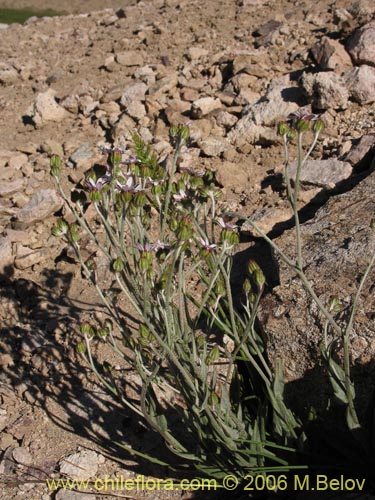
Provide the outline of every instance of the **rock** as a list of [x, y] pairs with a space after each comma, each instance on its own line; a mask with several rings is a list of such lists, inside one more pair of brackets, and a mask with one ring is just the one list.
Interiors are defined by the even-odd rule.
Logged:
[[61, 208], [63, 204], [63, 201], [54, 189], [44, 189], [34, 194], [32, 198], [17, 214], [17, 222], [27, 226], [46, 219]]
[[356, 65], [365, 64], [371, 66], [375, 66], [375, 22], [371, 22], [358, 29], [348, 40], [346, 48]]
[[46, 259], [50, 258], [50, 254], [44, 249], [37, 250], [33, 250], [28, 247], [24, 246], [21, 244], [16, 244], [16, 254], [14, 264], [17, 269], [24, 270], [33, 266], [37, 264]]
[[[375, 188], [375, 175], [374, 172], [350, 191], [332, 198], [319, 210], [311, 221], [301, 225], [302, 251], [305, 272], [317, 295], [324, 304], [328, 305], [334, 296], [338, 297], [342, 309], [349, 308], [370, 256], [375, 250], [375, 233], [370, 227], [370, 222], [375, 209], [375, 201], [373, 195]], [[312, 398], [308, 403], [318, 408], [324, 408], [326, 401], [323, 389], [310, 394], [309, 383], [312, 389], [322, 385], [322, 380], [327, 380], [316, 367], [322, 361], [318, 346], [322, 340], [322, 319], [318, 313], [316, 306], [293, 271], [284, 264], [275, 251], [279, 283], [262, 304], [260, 315], [261, 322], [268, 339], [268, 354], [273, 362], [277, 357], [283, 358], [286, 369], [287, 380], [295, 380], [301, 378], [311, 369], [315, 368], [310, 374], [312, 378], [304, 379], [301, 406], [305, 405], [307, 398]], [[351, 347], [351, 360], [358, 368], [361, 363], [369, 363], [374, 357], [374, 325], [371, 311], [375, 311], [375, 295], [371, 293], [373, 280], [369, 279], [362, 292], [350, 339]], [[295, 260], [295, 229], [290, 229], [274, 241], [290, 259]], [[368, 378], [364, 376], [363, 381], [369, 387]], [[281, 307], [283, 312], [276, 313]]]
[[65, 97], [60, 101], [60, 105], [65, 109], [71, 113], [73, 114], [77, 114], [79, 110], [79, 106], [78, 97], [74, 95], [70, 95]]
[[133, 119], [124, 113], [116, 123], [111, 131], [111, 137], [114, 142], [118, 141], [120, 139], [131, 140], [131, 134], [134, 129], [136, 124]]
[[83, 144], [77, 149], [74, 152], [70, 157], [70, 161], [77, 165], [81, 163], [91, 159], [94, 155], [93, 151], [92, 151], [88, 142], [86, 142]]
[[134, 78], [138, 79], [145, 83], [147, 86], [151, 86], [155, 83], [156, 77], [154, 71], [152, 67], [148, 65], [144, 66], [136, 69], [134, 73]]
[[198, 142], [199, 147], [204, 154], [209, 157], [215, 157], [220, 155], [224, 151], [227, 146], [224, 138], [220, 136], [216, 136], [212, 135]]
[[105, 462], [105, 460], [103, 456], [91, 450], [84, 450], [71, 454], [60, 461], [59, 465], [61, 473], [68, 476], [72, 479], [82, 480], [86, 480], [93, 477], [97, 473], [99, 465]]
[[193, 121], [190, 126], [190, 138], [192, 142], [198, 142], [207, 138], [211, 133], [213, 126], [212, 120], [205, 118], [201, 118], [203, 119]]
[[30, 115], [34, 122], [36, 126], [43, 126], [46, 122], [50, 121], [55, 122], [59, 122], [65, 119], [67, 115], [67, 111], [55, 101], [55, 91], [50, 88], [44, 92], [39, 94], [36, 99], [31, 109]]
[[64, 152], [61, 143], [53, 140], [51, 139], [46, 139], [42, 145], [41, 146], [41, 150], [49, 155], [56, 155], [60, 157], [61, 158], [63, 158], [64, 154]]
[[14, 83], [18, 80], [19, 76], [18, 72], [17, 71], [12, 65], [4, 63], [0, 63], [0, 83], [4, 85], [10, 85]]
[[297, 110], [302, 97], [300, 90], [292, 85], [288, 75], [286, 77], [276, 78], [270, 84], [265, 95], [254, 103], [252, 103], [245, 107], [243, 115], [238, 121], [235, 126], [228, 134], [228, 141], [233, 144], [238, 144], [246, 142], [252, 143], [258, 141], [261, 136], [268, 135], [266, 127], [273, 127], [270, 136], [270, 140], [274, 134], [274, 128], [276, 123], [281, 120], [285, 120], [289, 115]]
[[348, 71], [344, 76], [346, 84], [353, 99], [360, 104], [369, 104], [375, 101], [375, 68], [364, 64], [359, 67]]
[[218, 125], [227, 129], [233, 127], [238, 120], [237, 117], [230, 113], [226, 111], [219, 111], [215, 116], [216, 122]]
[[12, 455], [14, 460], [18, 463], [22, 465], [30, 466], [33, 462], [33, 460], [32, 456], [27, 448], [23, 447], [18, 447], [13, 450]]
[[202, 97], [192, 103], [191, 109], [191, 116], [196, 119], [201, 118], [216, 109], [220, 109], [222, 107], [221, 102], [219, 99], [212, 97]]
[[312, 49], [312, 54], [316, 61], [323, 70], [332, 70], [338, 73], [342, 73], [348, 68], [352, 67], [351, 59], [348, 53], [342, 44], [336, 40], [324, 36], [320, 41], [315, 44]]
[[11, 243], [8, 238], [3, 238], [5, 237], [0, 236], [0, 280], [3, 275], [10, 275], [13, 264], [14, 259], [12, 251], [12, 247]]
[[146, 114], [146, 110], [144, 105], [139, 101], [132, 101], [126, 108], [126, 113], [132, 118], [133, 118], [138, 121], [142, 119]]
[[[340, 182], [350, 177], [352, 171], [352, 167], [349, 163], [337, 160], [332, 158], [333, 159], [319, 160], [308, 159], [302, 169], [300, 177], [301, 184], [316, 186], [328, 189], [332, 189]], [[297, 163], [295, 162], [288, 167], [288, 173], [291, 181], [294, 181], [297, 169]]]
[[207, 49], [200, 47], [190, 47], [187, 52], [186, 57], [187, 55], [188, 60], [192, 61], [201, 59], [203, 57], [207, 56], [209, 52]]
[[283, 23], [279, 21], [272, 19], [264, 24], [253, 33], [259, 38], [256, 39], [254, 44], [256, 48], [269, 45], [274, 44], [279, 36], [280, 32], [280, 28], [282, 27]]
[[129, 85], [122, 93], [120, 101], [123, 106], [127, 106], [134, 101], [140, 101], [144, 100], [148, 87], [145, 83], [141, 82], [137, 82]]
[[143, 58], [142, 54], [136, 51], [130, 50], [129, 51], [117, 53], [115, 57], [117, 63], [121, 65], [122, 66], [142, 66], [143, 64]]
[[[266, 207], [260, 210], [255, 211], [255, 213], [251, 216], [251, 220], [256, 223], [259, 228], [266, 234], [272, 231], [276, 225], [285, 222], [293, 217], [293, 212], [290, 206], [282, 207]], [[254, 237], [260, 237], [260, 235], [249, 223], [245, 221], [241, 227], [239, 232], [250, 235]]]
[[[345, 157], [345, 161], [350, 163], [353, 166], [358, 164], [364, 160], [368, 153], [373, 152], [375, 145], [375, 134], [368, 134], [361, 137], [358, 143], [353, 146]], [[368, 168], [373, 160], [374, 155], [373, 153], [369, 159], [369, 163]]]
[[16, 179], [12, 181], [2, 181], [0, 184], [0, 197], [6, 197], [23, 189], [25, 183], [23, 179], [22, 178], [20, 179]]
[[178, 80], [177, 74], [173, 72], [169, 75], [162, 78], [156, 81], [156, 83], [149, 88], [149, 95], [156, 97], [158, 97], [169, 92], [176, 87]]
[[349, 93], [343, 78], [333, 72], [323, 72], [315, 74], [304, 74], [301, 80], [303, 88], [313, 107], [320, 110], [333, 109], [346, 109], [348, 106]]
[[216, 170], [215, 175], [216, 180], [220, 186], [227, 188], [239, 186], [245, 189], [250, 181], [250, 175], [251, 171], [245, 166], [235, 163], [228, 161], [224, 161], [219, 163]]
[[8, 240], [12, 243], [20, 243], [24, 245], [29, 245], [27, 244], [35, 243], [35, 236], [31, 235], [29, 232], [21, 230], [16, 230], [8, 228], [7, 228], [5, 232], [6, 235]]

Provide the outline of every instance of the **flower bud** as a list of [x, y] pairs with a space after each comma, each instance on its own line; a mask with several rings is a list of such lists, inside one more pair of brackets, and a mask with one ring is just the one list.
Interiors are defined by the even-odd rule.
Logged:
[[140, 191], [141, 192], [137, 192], [134, 196], [134, 205], [137, 207], [143, 207], [145, 204], [147, 199], [145, 193]]
[[117, 257], [112, 264], [112, 267], [115, 272], [118, 273], [122, 272], [124, 268], [124, 264], [122, 259], [121, 257]]
[[375, 231], [375, 219], [372, 219], [370, 224], [370, 228], [374, 231]]
[[243, 286], [243, 290], [246, 295], [248, 295], [251, 291], [252, 289], [250, 280], [247, 277], [244, 281]]
[[218, 394], [217, 396], [216, 392], [212, 392], [209, 397], [209, 404], [212, 406], [214, 406], [218, 404], [220, 400], [219, 399]]
[[61, 168], [62, 162], [59, 156], [57, 155], [53, 155], [50, 159], [50, 172], [53, 177], [59, 177], [61, 173]]
[[93, 336], [95, 333], [93, 326], [86, 322], [80, 324], [80, 330], [83, 335]]
[[224, 284], [222, 280], [216, 282], [214, 290], [215, 290], [216, 295], [221, 296], [223, 296], [222, 297], [226, 295], [226, 289]]
[[260, 268], [256, 261], [250, 259], [247, 265], [247, 271], [250, 276], [252, 276], [255, 272], [260, 270]]
[[77, 353], [80, 354], [84, 354], [86, 352], [87, 348], [85, 343], [83, 342], [81, 342], [77, 344], [76, 349]]
[[113, 331], [113, 324], [111, 320], [107, 318], [106, 320], [105, 318], [104, 325], [103, 323], [104, 328], [110, 332]]
[[100, 327], [102, 328], [98, 328], [97, 332], [97, 336], [104, 339], [106, 338], [109, 332], [108, 331], [106, 328]]
[[138, 262], [139, 269], [142, 271], [148, 271], [150, 267], [152, 264], [152, 257], [153, 257], [151, 252], [141, 252], [141, 254], [140, 258]]
[[235, 245], [239, 243], [239, 237], [237, 233], [234, 230], [230, 229], [222, 229], [220, 237], [222, 242], [226, 241], [231, 245]]
[[122, 154], [120, 150], [118, 149], [114, 149], [111, 153], [109, 157], [110, 164], [114, 167], [120, 164], [122, 160]]
[[284, 136], [288, 134], [290, 130], [289, 126], [284, 122], [279, 122], [277, 126], [277, 134], [281, 136]]
[[303, 118], [300, 118], [296, 123], [295, 127], [297, 131], [301, 133], [309, 130], [310, 128], [310, 122], [307, 120]]
[[313, 123], [313, 125], [312, 129], [315, 134], [317, 134], [325, 130], [325, 125], [324, 123], [320, 118]]
[[213, 364], [219, 359], [220, 355], [219, 347], [217, 346], [215, 346], [206, 357], [206, 363], [207, 365], [211, 365]]
[[170, 224], [169, 225], [172, 232], [176, 231], [179, 225], [177, 219], [174, 218], [170, 220]]
[[70, 225], [68, 230], [67, 233], [67, 237], [70, 243], [74, 243], [79, 241], [80, 240], [80, 236], [78, 230], [78, 226], [74, 223]]
[[259, 291], [261, 291], [264, 287], [266, 281], [265, 278], [264, 274], [260, 268], [259, 270], [255, 271], [255, 272], [253, 275], [255, 283], [257, 286]]
[[96, 203], [101, 201], [102, 199], [102, 193], [98, 190], [93, 190], [89, 192], [89, 197], [92, 202]]
[[60, 237], [67, 234], [69, 227], [68, 223], [63, 219], [60, 219], [54, 227], [53, 227], [51, 232], [53, 236], [58, 237]]

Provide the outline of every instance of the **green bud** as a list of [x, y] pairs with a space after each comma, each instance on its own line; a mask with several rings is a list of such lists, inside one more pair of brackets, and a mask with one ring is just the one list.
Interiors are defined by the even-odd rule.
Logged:
[[314, 134], [317, 134], [325, 130], [325, 125], [324, 123], [320, 118], [313, 123], [312, 131], [313, 129]]
[[244, 281], [243, 286], [243, 290], [247, 296], [251, 291], [252, 289], [250, 280], [246, 278]]
[[196, 337], [196, 342], [198, 346], [199, 347], [203, 347], [205, 342], [205, 336], [201, 334]]
[[78, 354], [84, 354], [86, 352], [87, 348], [86, 344], [83, 342], [81, 342], [77, 344], [76, 349]]
[[330, 309], [330, 311], [337, 312], [335, 313], [340, 312], [341, 308], [339, 299], [337, 299], [339, 298], [335, 296], [331, 298]]
[[310, 128], [310, 123], [308, 120], [301, 118], [296, 123], [295, 127], [297, 131], [301, 133], [309, 130]]
[[250, 276], [252, 276], [255, 272], [260, 270], [260, 268], [258, 264], [254, 260], [250, 260], [247, 265], [247, 271]]
[[218, 394], [217, 396], [216, 392], [212, 392], [209, 397], [209, 404], [212, 406], [214, 406], [218, 404], [220, 400], [219, 399]]
[[98, 328], [97, 332], [97, 336], [104, 339], [106, 338], [109, 332], [108, 331], [106, 328], [100, 327], [102, 328]]
[[101, 201], [102, 199], [102, 195], [101, 191], [97, 190], [93, 190], [89, 192], [89, 197], [92, 202], [96, 203]]
[[111, 320], [107, 318], [104, 322], [103, 327], [104, 325], [104, 328], [110, 332], [113, 331], [113, 324]]
[[260, 269], [256, 271], [255, 272], [253, 275], [255, 283], [257, 286], [259, 291], [261, 291], [263, 289], [266, 282], [265, 277], [261, 269]]
[[277, 134], [281, 136], [287, 136], [290, 130], [289, 126], [284, 122], [279, 122], [277, 126]]
[[117, 257], [114, 261], [112, 265], [113, 270], [117, 273], [118, 273], [122, 272], [124, 268], [124, 265], [123, 261], [121, 257]]
[[156, 196], [160, 196], [162, 194], [163, 190], [162, 186], [159, 184], [154, 186], [153, 186], [151, 190], [152, 194], [154, 194]]
[[118, 149], [114, 149], [112, 153], [110, 154], [109, 158], [110, 164], [114, 167], [120, 164], [122, 159], [122, 154], [120, 150]]
[[117, 198], [120, 203], [128, 203], [132, 200], [133, 196], [133, 193], [128, 191], [124, 192], [122, 192], [118, 193]]
[[372, 219], [370, 224], [370, 228], [374, 231], [375, 231], [375, 219]]
[[222, 297], [226, 295], [226, 291], [225, 284], [221, 280], [216, 282], [214, 290], [215, 290], [216, 295], [221, 296], [223, 296]]
[[139, 269], [142, 271], [148, 271], [152, 264], [153, 256], [151, 252], [141, 252], [141, 254], [140, 258], [138, 262]]
[[211, 365], [213, 364], [219, 359], [220, 355], [220, 351], [218, 346], [215, 346], [206, 357], [206, 363], [207, 365]]
[[235, 245], [239, 243], [239, 237], [237, 233], [234, 230], [230, 229], [222, 229], [220, 237], [222, 242], [227, 241], [231, 245]]
[[51, 232], [53, 236], [58, 237], [60, 237], [67, 234], [69, 227], [68, 223], [63, 219], [60, 219], [54, 227], [53, 227]]
[[53, 177], [59, 177], [61, 173], [61, 170], [62, 162], [59, 156], [57, 155], [53, 155], [50, 159], [50, 172]]
[[147, 199], [145, 193], [140, 191], [141, 192], [137, 192], [134, 196], [134, 205], [137, 207], [143, 207], [145, 204]]
[[67, 233], [67, 237], [69, 241], [69, 242], [74, 243], [79, 241], [80, 240], [80, 236], [78, 230], [78, 226], [74, 223], [70, 225], [68, 230]]
[[176, 231], [179, 225], [178, 221], [176, 221], [178, 220], [174, 218], [170, 220], [170, 225], [169, 223], [171, 231]]
[[93, 336], [95, 333], [95, 331], [91, 324], [85, 322], [80, 325], [80, 330], [83, 335]]

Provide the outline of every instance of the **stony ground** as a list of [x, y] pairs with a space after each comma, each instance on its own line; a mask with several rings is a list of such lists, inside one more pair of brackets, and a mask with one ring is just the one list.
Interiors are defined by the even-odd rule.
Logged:
[[[130, 132], [135, 129], [164, 158], [169, 154], [168, 127], [172, 124], [190, 122], [192, 139], [180, 168], [211, 169], [222, 189], [224, 208], [254, 216], [264, 230], [275, 237], [290, 226], [291, 213], [287, 205], [281, 174], [283, 162], [282, 147], [275, 133], [276, 123], [302, 106], [321, 114], [327, 127], [304, 182], [299, 202], [307, 219], [346, 182], [355, 184], [370, 165], [368, 153], [374, 145], [375, 57], [367, 48], [375, 43], [368, 24], [373, 16], [372, 1], [339, 0], [331, 3], [307, 0], [220, 0], [203, 2], [192, 0], [155, 0], [122, 4], [116, 1], [63, 2], [64, 17], [37, 19], [0, 29], [0, 320], [0, 387], [1, 473], [8, 477], [20, 472], [41, 479], [57, 471], [64, 472], [63, 457], [89, 470], [89, 477], [119, 472], [129, 477], [137, 473], [158, 474], [158, 469], [123, 458], [122, 466], [111, 458], [121, 456], [113, 442], [126, 439], [144, 451], [155, 452], [161, 443], [147, 431], [136, 426], [86, 372], [85, 364], [75, 353], [76, 323], [87, 314], [102, 315], [96, 296], [82, 279], [76, 263], [49, 233], [62, 206], [49, 175], [49, 155], [60, 154], [66, 162], [66, 189], [72, 189], [94, 162], [103, 160], [98, 147], [108, 144], [127, 145], [130, 141]], [[47, 499], [51, 497], [42, 485], [28, 484], [3, 486], [2, 498]], [[58, 0], [0, 0], [0, 7], [63, 8]], [[254, 243], [250, 228], [242, 227], [241, 252]], [[56, 496], [59, 500], [74, 498], [62, 490]], [[148, 498], [167, 498], [154, 492]], [[181, 498], [178, 491], [168, 498]], [[87, 455], [88, 447], [98, 452]]]

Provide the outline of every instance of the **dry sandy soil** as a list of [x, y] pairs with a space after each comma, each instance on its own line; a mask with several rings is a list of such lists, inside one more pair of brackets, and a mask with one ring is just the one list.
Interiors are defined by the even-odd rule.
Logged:
[[[66, 13], [67, 17], [44, 19], [0, 31], [0, 62], [9, 62], [17, 69], [18, 77], [11, 83], [0, 86], [0, 150], [27, 154], [30, 168], [22, 170], [27, 186], [12, 202], [19, 208], [38, 190], [54, 187], [48, 175], [48, 153], [60, 151], [58, 145], [63, 145], [62, 153], [66, 159], [86, 141], [94, 151], [99, 142], [112, 138], [111, 124], [89, 110], [74, 114], [59, 122], [49, 122], [37, 127], [30, 121], [30, 108], [38, 94], [52, 87], [59, 101], [70, 95], [91, 96], [85, 105], [132, 81], [134, 69], [114, 64], [113, 56], [124, 51], [137, 51], [142, 59], [142, 66], [149, 66], [162, 77], [176, 71], [181, 79], [178, 89], [163, 106], [173, 108], [173, 99], [177, 100], [187, 74], [197, 81], [192, 93], [196, 98], [212, 92], [214, 75], [213, 65], [222, 58], [221, 71], [236, 56], [249, 53], [259, 46], [260, 35], [255, 32], [270, 20], [279, 21], [285, 26], [275, 41], [262, 47], [248, 72], [255, 97], [261, 96], [272, 79], [289, 73], [297, 78], [304, 69], [314, 64], [309, 49], [324, 35], [332, 34], [343, 41], [349, 33], [339, 32], [333, 16], [334, 10], [351, 7], [352, 1], [264, 0], [146, 0], [142, 2], [106, 0], [59, 1], [55, 0], [0, 0], [0, 7], [20, 7], [50, 8]], [[0, 450], [9, 454], [1, 472], [7, 476], [25, 471], [41, 479], [57, 470], [59, 459], [81, 448], [95, 449], [107, 459], [99, 466], [98, 477], [120, 471], [129, 477], [135, 473], [158, 475], [158, 469], [129, 459], [112, 443], [125, 438], [145, 452], [155, 452], [161, 443], [152, 433], [138, 426], [97, 384], [75, 352], [75, 327], [79, 319], [90, 313], [101, 315], [100, 306], [92, 291], [87, 288], [74, 261], [61, 258], [62, 248], [48, 236], [55, 218], [51, 218], [33, 229], [32, 249], [42, 251], [43, 258], [30, 267], [14, 268], [1, 286], [0, 319], [0, 344], [3, 370], [0, 376], [1, 430]], [[282, 149], [276, 140], [255, 144], [242, 144], [227, 149], [219, 156], [201, 155], [197, 161], [199, 166], [219, 172], [223, 161], [241, 165], [241, 174], [226, 186], [228, 178], [223, 176], [224, 199], [229, 208], [250, 212], [257, 208], [284, 206], [285, 192], [272, 186], [275, 170], [282, 165]], [[327, 132], [316, 154], [327, 156], [339, 155], [345, 142], [374, 130], [372, 106], [361, 106], [352, 102], [346, 111], [326, 111]], [[43, 485], [5, 485], [0, 483], [0, 497], [6, 499], [46, 500], [52, 498]], [[187, 116], [181, 109], [165, 111], [163, 118], [144, 121], [144, 129], [163, 134], [170, 116]], [[25, 467], [13, 464], [8, 451], [21, 446], [30, 452], [33, 461]], [[189, 498], [176, 491], [168, 496], [164, 493], [137, 493], [134, 498]], [[239, 118], [247, 101], [238, 100], [228, 105], [234, 117]], [[198, 64], [189, 54], [191, 46], [206, 50]], [[9, 228], [10, 216], [1, 215], [1, 230]], [[248, 186], [244, 186], [244, 169], [247, 169]], [[79, 498], [60, 493], [59, 499]], [[124, 9], [124, 15], [114, 15], [119, 8]], [[250, 245], [244, 238], [242, 250]], [[356, 19], [351, 30], [361, 23]]]

